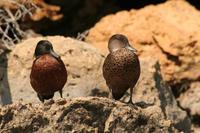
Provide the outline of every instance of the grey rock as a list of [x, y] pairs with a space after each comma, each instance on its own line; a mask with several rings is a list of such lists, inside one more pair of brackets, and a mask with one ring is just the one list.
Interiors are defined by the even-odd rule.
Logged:
[[181, 107], [188, 112], [192, 120], [193, 125], [192, 126], [192, 130], [196, 133], [200, 132], [199, 124], [200, 110], [200, 82], [196, 81], [194, 81], [188, 86], [187, 90], [182, 93], [178, 99], [178, 101]]
[[200, 116], [200, 107], [199, 109], [200, 105], [200, 82], [194, 82], [190, 84], [188, 90], [187, 90], [183, 93], [182, 93], [178, 99], [179, 102], [181, 107], [183, 107], [185, 109], [189, 110], [190, 114], [192, 115], [196, 115]]

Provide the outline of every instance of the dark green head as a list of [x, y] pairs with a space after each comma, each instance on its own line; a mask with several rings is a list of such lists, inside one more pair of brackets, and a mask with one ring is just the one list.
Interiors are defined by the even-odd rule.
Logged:
[[130, 45], [128, 40], [127, 37], [121, 34], [116, 34], [114, 35], [109, 39], [108, 46], [109, 51], [112, 52], [116, 51], [122, 48], [126, 48], [135, 52], [136, 52], [136, 49], [135, 49]]
[[40, 56], [45, 54], [49, 54], [58, 59], [59, 57], [60, 59], [60, 56], [54, 52], [52, 44], [48, 41], [46, 40], [42, 40], [38, 42], [36, 47], [34, 55], [36, 58]]

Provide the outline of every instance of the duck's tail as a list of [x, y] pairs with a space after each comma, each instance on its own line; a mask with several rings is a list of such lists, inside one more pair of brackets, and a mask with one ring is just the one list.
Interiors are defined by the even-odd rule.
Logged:
[[42, 95], [38, 93], [37, 95], [40, 101], [43, 102], [45, 101], [43, 100], [47, 100], [53, 98], [54, 94], [55, 93], [48, 95]]
[[124, 88], [122, 89], [117, 89], [113, 90], [112, 88], [112, 95], [115, 100], [119, 100], [123, 97], [125, 93], [128, 89], [129, 88], [125, 89]]

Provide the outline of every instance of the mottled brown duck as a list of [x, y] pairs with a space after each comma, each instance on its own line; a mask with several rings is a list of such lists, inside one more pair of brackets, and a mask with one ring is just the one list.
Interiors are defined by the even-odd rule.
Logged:
[[108, 86], [113, 98], [117, 100], [121, 99], [127, 90], [130, 89], [130, 98], [129, 103], [133, 104], [132, 99], [132, 95], [133, 89], [137, 82], [139, 78], [140, 74], [140, 63], [135, 49], [130, 45], [128, 40], [127, 37], [121, 34], [115, 34], [109, 39], [108, 46], [109, 52], [110, 52], [106, 58], [103, 65], [103, 75], [106, 81], [107, 86]]

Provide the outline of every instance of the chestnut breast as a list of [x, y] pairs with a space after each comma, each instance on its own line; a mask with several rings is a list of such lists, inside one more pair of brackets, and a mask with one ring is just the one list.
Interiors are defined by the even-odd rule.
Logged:
[[61, 90], [64, 86], [67, 80], [67, 72], [64, 64], [62, 60], [61, 59], [57, 59], [54, 57], [48, 54], [46, 54], [41, 56], [40, 56], [33, 62], [32, 69], [30, 77], [31, 81], [31, 84], [34, 90], [38, 93], [44, 95], [48, 95], [52, 94], [56, 91]]
[[113, 93], [117, 93], [121, 96], [118, 97], [121, 97], [130, 87], [134, 87], [136, 83], [139, 78], [140, 74], [140, 64], [138, 58], [138, 57], [134, 52], [130, 50], [125, 48], [122, 48], [118, 50], [109, 54], [106, 58], [104, 62], [103, 69], [103, 75], [109, 88], [113, 90], [112, 91]]

